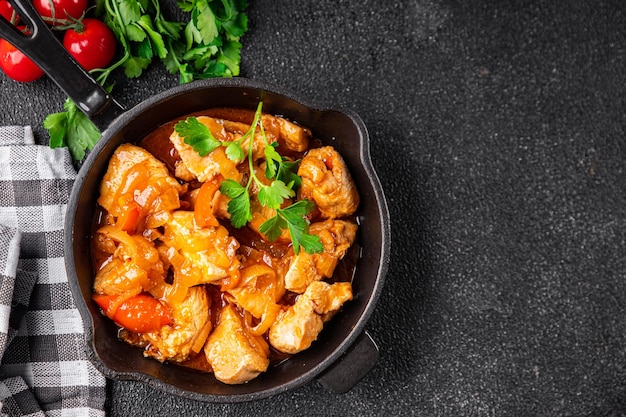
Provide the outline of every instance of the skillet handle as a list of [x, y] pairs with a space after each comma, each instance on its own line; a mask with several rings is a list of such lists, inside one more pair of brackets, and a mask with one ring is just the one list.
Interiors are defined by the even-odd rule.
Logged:
[[350, 349], [335, 363], [319, 377], [316, 379], [327, 389], [337, 394], [345, 393], [352, 389], [377, 363], [379, 356], [379, 351], [377, 346], [366, 330], [357, 339]]
[[124, 110], [74, 59], [67, 51], [39, 15], [32, 4], [31, 0], [9, 0], [20, 17], [32, 34], [25, 35], [0, 15], [0, 37], [3, 37], [37, 64], [77, 105], [79, 109], [91, 118], [103, 115], [107, 120], [102, 123], [104, 127]]

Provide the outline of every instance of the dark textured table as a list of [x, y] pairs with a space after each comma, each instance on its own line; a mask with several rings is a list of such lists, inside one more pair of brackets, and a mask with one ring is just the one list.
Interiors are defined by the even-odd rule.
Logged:
[[[626, 416], [626, 99], [626, 4], [623, 0], [554, 2], [318, 0], [314, 2], [252, 1], [249, 9], [250, 29], [244, 40], [241, 75], [282, 85], [305, 97], [339, 104], [358, 112], [370, 130], [373, 161], [386, 192], [392, 221], [392, 257], [385, 289], [367, 329], [380, 346], [380, 361], [370, 373], [346, 395], [331, 394], [316, 382], [275, 397], [245, 404], [208, 404], [179, 399], [133, 382], [110, 383], [110, 416], [247, 415], [297, 416], [302, 415], [370, 416], [389, 415], [451, 416]], [[40, 142], [48, 140], [40, 125], [46, 113], [60, 110], [65, 96], [48, 79], [22, 86], [0, 77], [0, 124], [32, 124]], [[128, 107], [179, 81], [156, 66], [142, 79], [117, 84], [115, 96]]]

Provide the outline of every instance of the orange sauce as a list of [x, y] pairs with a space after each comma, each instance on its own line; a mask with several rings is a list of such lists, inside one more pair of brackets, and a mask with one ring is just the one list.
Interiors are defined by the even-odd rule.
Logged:
[[[256, 256], [267, 259], [282, 259], [290, 249], [290, 245], [284, 243], [270, 242], [262, 239], [260, 235], [248, 227], [237, 229], [231, 226], [229, 221], [219, 221], [240, 244], [240, 253], [247, 255], [252, 251], [259, 252]], [[142, 147], [166, 165], [172, 175], [174, 175], [176, 163], [180, 160], [179, 155], [169, 139], [176, 123], [187, 116], [164, 124], [147, 135], [138, 142], [138, 146]], [[332, 278], [327, 282], [351, 281], [359, 251], [359, 245], [355, 242], [343, 259], [339, 261]], [[194, 113], [189, 116], [204, 115], [219, 118], [250, 124], [254, 116], [254, 111], [226, 108], [220, 108]], [[214, 285], [205, 285], [207, 292], [211, 301], [209, 314], [214, 328], [221, 308], [225, 306], [227, 302], [218, 287]], [[178, 365], [206, 372], [212, 372], [211, 367], [202, 351], [201, 351]], [[92, 238], [92, 255], [94, 267], [94, 274], [100, 268], [110, 255], [99, 251]], [[143, 348], [145, 343], [135, 334], [125, 329], [119, 329], [118, 335], [123, 340], [133, 345]], [[106, 224], [106, 218], [107, 214], [103, 208], [98, 207], [95, 212], [92, 237], [96, 235], [95, 231]], [[268, 342], [270, 349], [270, 366], [274, 366], [288, 359], [290, 355], [274, 350]], [[294, 303], [298, 294], [287, 291], [281, 299], [279, 304], [288, 306]], [[314, 139], [310, 144], [310, 148], [322, 146], [320, 142]], [[302, 157], [304, 153], [296, 154], [291, 153], [290, 157], [297, 159]], [[189, 184], [189, 190], [199, 187], [201, 183]]]

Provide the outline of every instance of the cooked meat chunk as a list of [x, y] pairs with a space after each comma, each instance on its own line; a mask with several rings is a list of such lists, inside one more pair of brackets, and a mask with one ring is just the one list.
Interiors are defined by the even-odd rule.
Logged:
[[[250, 128], [250, 124], [226, 120], [222, 119], [218, 119], [219, 123], [223, 125], [226, 130], [236, 138], [238, 138], [247, 133]], [[258, 128], [252, 140], [252, 159], [256, 161], [264, 157], [264, 152], [265, 142]], [[250, 141], [247, 139], [242, 142], [242, 147], [246, 156], [249, 150], [248, 148]], [[270, 133], [266, 131], [266, 136], [270, 144], [275, 141]]]
[[273, 118], [278, 127], [278, 142], [286, 148], [293, 151], [302, 152], [308, 149], [311, 132], [307, 129], [293, 123], [281, 117], [267, 116]]
[[186, 287], [203, 283], [214, 283], [229, 276], [232, 270], [238, 269], [239, 264], [235, 254], [239, 244], [235, 238], [229, 235], [227, 230], [223, 226], [198, 228], [194, 220], [194, 213], [190, 211], [175, 211], [168, 222], [164, 226], [164, 233], [161, 240], [169, 249], [165, 253], [174, 268], [174, 280], [180, 280]]
[[312, 149], [303, 157], [297, 174], [302, 178], [302, 185], [300, 189], [300, 197], [311, 199], [317, 206], [322, 216], [326, 218], [340, 218], [355, 213], [359, 203], [359, 195], [344, 160], [338, 152], [330, 146]]
[[[101, 183], [98, 203], [111, 215], [115, 217], [120, 221], [135, 209], [139, 210], [132, 222], [137, 223], [145, 222], [151, 216], [158, 216], [160, 211], [169, 211], [179, 207], [178, 195], [186, 189], [175, 178], [170, 175], [166, 166], [143, 148], [130, 144], [121, 144], [111, 158], [106, 172]], [[119, 226], [124, 228], [124, 224]]]
[[[206, 155], [202, 156], [190, 145], [184, 142], [184, 139], [174, 130], [170, 136], [170, 140], [178, 153], [181, 159], [176, 167], [176, 174], [182, 176], [184, 180], [190, 181], [192, 175], [201, 182], [205, 182], [210, 180], [219, 175], [229, 179], [240, 180], [241, 176], [237, 169], [237, 165], [239, 161], [231, 161], [226, 155], [223, 147], [219, 147]], [[226, 131], [223, 125], [216, 119], [204, 116], [198, 116], [197, 120], [208, 128], [216, 139], [223, 142], [232, 141], [237, 137]]]
[[285, 288], [293, 292], [302, 293], [311, 282], [331, 277], [339, 260], [343, 258], [348, 250], [354, 242], [356, 236], [357, 226], [354, 222], [343, 220], [327, 220], [322, 222], [314, 223], [310, 226], [310, 233], [319, 236], [324, 246], [324, 252], [315, 254], [311, 254], [301, 251], [298, 255], [294, 255], [288, 270], [285, 276]]
[[239, 283], [233, 288], [224, 290], [233, 297], [237, 305], [238, 305], [255, 318], [260, 320], [258, 324], [249, 330], [256, 335], [263, 335], [273, 322], [280, 310], [280, 305], [277, 303], [284, 294], [284, 286], [282, 280], [271, 267], [263, 264], [254, 264], [241, 270]]
[[125, 293], [147, 291], [164, 279], [165, 271], [157, 250], [152, 242], [140, 235], [129, 235], [125, 232], [113, 226], [103, 226], [96, 234], [96, 246], [104, 253], [111, 254], [96, 272], [94, 284], [95, 291], [100, 294], [115, 295]]
[[266, 370], [269, 365], [269, 348], [263, 337], [251, 335], [245, 328], [241, 317], [232, 305], [228, 305], [221, 310], [217, 325], [211, 334], [204, 348], [205, 355], [213, 369], [216, 379], [228, 384], [239, 384], [249, 381]]
[[270, 344], [276, 349], [285, 353], [294, 354], [308, 348], [322, 330], [324, 322], [328, 321], [334, 313], [338, 311], [345, 302], [352, 299], [352, 292], [351, 283], [343, 282], [331, 284], [321, 281], [316, 281], [311, 283], [303, 294], [298, 297], [294, 305], [279, 314], [274, 324], [270, 327], [269, 336]]
[[[301, 152], [305, 151], [309, 145], [309, 141], [312, 135], [310, 130], [294, 123], [282, 117], [264, 113], [261, 119], [269, 142], [278, 142], [280, 146], [292, 151]], [[236, 133], [243, 134], [248, 130], [254, 118], [254, 111], [238, 109], [219, 108], [210, 110], [206, 112], [211, 116], [222, 120], [227, 131]]]
[[[173, 325], [163, 326], [160, 330], [139, 335], [147, 344], [144, 352], [145, 356], [152, 357], [162, 362], [167, 361], [181, 362], [188, 359], [194, 345], [199, 342], [195, 339], [208, 335], [206, 325], [210, 326], [209, 313], [210, 302], [205, 289], [202, 285], [190, 288], [184, 300], [180, 303], [168, 305], [172, 314]], [[205, 340], [200, 340], [200, 347]]]

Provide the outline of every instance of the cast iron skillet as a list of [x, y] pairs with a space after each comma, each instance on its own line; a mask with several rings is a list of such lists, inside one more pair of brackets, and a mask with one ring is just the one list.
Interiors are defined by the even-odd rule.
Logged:
[[[205, 80], [186, 84], [155, 95], [127, 111], [123, 110], [66, 52], [36, 13], [29, 0], [10, 0], [23, 20], [29, 27], [33, 35], [25, 37], [0, 17], [0, 33], [37, 63], [79, 106], [103, 131], [103, 137], [89, 154], [79, 170], [69, 201], [65, 226], [65, 257], [69, 283], [84, 324], [87, 354], [98, 370], [109, 378], [141, 381], [155, 388], [190, 399], [214, 402], [241, 402], [267, 397], [299, 386], [316, 379], [332, 391], [345, 392], [354, 386], [378, 361], [378, 349], [365, 330], [365, 326], [374, 309], [382, 288], [389, 261], [390, 239], [390, 222], [384, 194], [370, 160], [368, 133], [361, 119], [354, 113], [315, 104], [276, 86], [243, 78]], [[117, 146], [125, 142], [136, 142], [161, 124], [193, 112], [214, 107], [235, 107], [255, 109], [260, 99], [264, 101], [264, 112], [279, 114], [310, 128], [323, 143], [334, 146], [344, 158], [359, 190], [362, 201], [357, 213], [359, 228], [357, 242], [362, 248], [353, 279], [354, 298], [328, 323], [312, 347], [271, 368], [265, 373], [248, 383], [240, 385], [227, 385], [219, 382], [211, 375], [145, 358], [140, 350], [119, 340], [115, 325], [101, 314], [91, 298], [93, 277], [90, 243], [98, 187], [111, 155]]]

